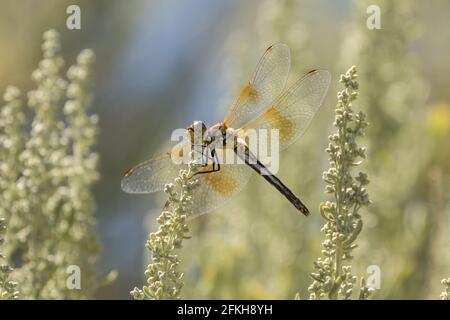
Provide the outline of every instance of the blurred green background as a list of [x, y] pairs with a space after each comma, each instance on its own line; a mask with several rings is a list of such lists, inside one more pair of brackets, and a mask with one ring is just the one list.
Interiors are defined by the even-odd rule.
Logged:
[[[367, 112], [370, 125], [364, 144], [368, 147], [368, 157], [363, 167], [372, 181], [368, 189], [373, 204], [363, 212], [364, 227], [355, 252], [355, 274], [364, 276], [368, 265], [378, 265], [381, 271], [381, 287], [374, 298], [437, 298], [441, 289], [439, 281], [450, 274], [449, 208], [450, 136], [450, 26], [448, 1], [341, 1], [322, 0], [242, 1], [232, 0], [159, 1], [141, 0], [122, 1], [0, 0], [0, 90], [11, 84], [26, 90], [32, 88], [30, 74], [40, 59], [41, 34], [52, 27], [60, 32], [65, 60], [71, 63], [82, 48], [93, 48], [97, 57], [95, 68], [96, 87], [93, 110], [100, 118], [99, 154], [101, 178], [95, 189], [98, 226], [103, 247], [98, 267], [100, 272], [119, 271], [117, 281], [97, 292], [97, 298], [130, 299], [129, 291], [144, 282], [143, 272], [148, 258], [144, 243], [164, 203], [164, 195], [127, 195], [120, 190], [120, 180], [125, 169], [148, 158], [169, 143], [172, 129], [184, 127], [195, 119], [212, 123], [222, 118], [242, 87], [248, 82], [259, 58], [269, 45], [282, 41], [291, 47], [291, 81], [313, 68], [329, 69], [333, 77], [329, 93], [318, 115], [302, 139], [282, 154], [279, 177], [306, 201], [314, 214], [306, 219], [259, 177], [254, 176], [244, 191], [231, 203], [191, 222], [193, 236], [181, 253], [186, 278], [183, 298], [292, 299], [297, 291], [306, 299], [313, 262], [320, 253], [323, 236], [320, 231], [323, 222], [318, 212], [319, 202], [326, 200], [321, 173], [329, 166], [325, 151], [333, 120], [339, 74], [356, 64], [360, 77], [360, 95], [355, 108]], [[75, 3], [81, 7], [81, 30], [66, 30], [66, 7]], [[375, 3], [381, 7], [381, 31], [366, 28], [367, 6]]]

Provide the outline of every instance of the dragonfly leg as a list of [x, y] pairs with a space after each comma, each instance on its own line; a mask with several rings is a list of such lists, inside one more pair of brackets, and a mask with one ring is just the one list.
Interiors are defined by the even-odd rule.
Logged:
[[212, 149], [211, 154], [213, 158], [214, 160], [215, 158], [215, 162], [213, 159], [213, 171], [214, 169], [214, 163], [215, 163], [217, 167], [215, 171], [220, 171], [220, 162], [219, 160], [216, 152], [215, 149]]
[[[200, 164], [199, 165], [204, 168], [208, 166], [208, 160], [213, 160], [208, 156], [206, 156], [206, 161], [204, 161], [205, 155], [204, 156], [204, 151], [207, 146], [204, 144], [192, 144], [192, 146], [190, 146], [194, 149], [194, 153], [196, 153], [200, 154], [201, 160]], [[197, 146], [201, 146], [201, 151], [197, 150], [196, 147]], [[196, 159], [198, 159], [197, 157]]]
[[[209, 158], [213, 161], [212, 164], [212, 169], [210, 170], [197, 172], [192, 175], [191, 178], [199, 174], [204, 174], [216, 172], [220, 170], [220, 165], [217, 154], [215, 150], [216, 149], [211, 149], [211, 158]], [[206, 167], [204, 166], [202, 165], [202, 167]]]

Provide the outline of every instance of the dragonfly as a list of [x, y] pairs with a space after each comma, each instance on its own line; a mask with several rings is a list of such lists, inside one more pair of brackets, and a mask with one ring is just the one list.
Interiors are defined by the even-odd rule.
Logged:
[[[246, 142], [245, 135], [251, 130], [278, 130], [280, 151], [290, 146], [304, 134], [321, 105], [330, 85], [331, 76], [328, 71], [315, 69], [310, 71], [286, 89], [286, 84], [291, 63], [289, 47], [285, 44], [274, 44], [267, 49], [258, 64], [250, 82], [244, 87], [223, 120], [209, 127], [203, 121], [196, 121], [185, 129], [191, 136], [190, 144], [194, 145], [192, 133], [201, 130], [201, 144], [207, 154], [206, 160], [191, 178], [198, 179], [198, 185], [193, 191], [193, 217], [212, 211], [231, 199], [242, 190], [249, 180], [254, 171], [278, 190], [295, 208], [306, 216], [310, 213], [305, 204], [274, 174], [258, 159], [258, 153], [251, 150]], [[128, 193], [152, 193], [162, 190], [168, 181], [172, 181], [178, 176], [181, 169], [187, 169], [187, 164], [173, 161], [174, 150], [160, 154], [126, 171], [121, 183], [122, 190]], [[243, 160], [239, 164], [220, 163], [217, 155], [225, 149], [232, 150]], [[182, 153], [182, 149], [174, 152]]]

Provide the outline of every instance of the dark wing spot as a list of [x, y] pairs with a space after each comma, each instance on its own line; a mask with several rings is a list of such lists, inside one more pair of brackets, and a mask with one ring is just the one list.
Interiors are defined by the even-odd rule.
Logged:
[[133, 172], [134, 171], [133, 168], [129, 168], [131, 169], [126, 170], [124, 174], [125, 178], [126, 177], [130, 176]]

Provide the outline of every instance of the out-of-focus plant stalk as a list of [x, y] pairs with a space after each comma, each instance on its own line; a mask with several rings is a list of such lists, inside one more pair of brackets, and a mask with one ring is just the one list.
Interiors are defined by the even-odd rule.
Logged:
[[441, 282], [444, 287], [444, 288], [440, 296], [441, 299], [444, 300], [449, 300], [450, 294], [450, 277], [446, 279], [442, 279], [442, 281]]
[[[23, 112], [23, 104], [20, 99], [20, 92], [16, 87], [8, 86], [2, 99], [7, 103], [1, 107], [0, 114], [0, 217], [0, 245], [7, 251], [8, 247], [5, 243], [6, 240], [7, 226], [16, 213], [18, 209], [16, 201], [19, 197], [19, 192], [17, 188], [16, 181], [21, 173], [21, 167], [17, 160], [19, 155], [23, 148], [25, 141], [24, 128], [25, 120], [25, 116]], [[13, 269], [8, 262], [9, 258], [9, 252], [0, 251], [0, 299], [16, 299], [19, 297], [18, 282], [11, 280], [10, 275]]]
[[357, 15], [352, 28], [343, 41], [344, 59], [360, 66], [360, 82], [369, 84], [361, 88], [361, 105], [364, 105], [372, 125], [367, 129], [367, 142], [370, 152], [369, 156], [371, 160], [367, 165], [367, 170], [371, 175], [371, 198], [374, 203], [368, 211], [368, 221], [374, 222], [366, 229], [366, 244], [372, 246], [376, 243], [379, 250], [361, 252], [364, 259], [380, 266], [383, 271], [383, 298], [421, 299], [434, 297], [437, 289], [428, 287], [438, 285], [438, 280], [432, 267], [444, 263], [441, 256], [437, 254], [439, 238], [443, 238], [437, 231], [439, 227], [445, 225], [437, 212], [434, 199], [430, 197], [429, 176], [444, 149], [436, 145], [426, 128], [426, 103], [429, 86], [421, 74], [421, 69], [413, 48], [423, 24], [419, 4], [413, 1], [402, 0], [396, 1], [380, 0], [375, 3], [380, 9], [382, 30], [369, 30], [363, 22], [367, 17], [367, 9], [373, 2], [369, 0], [355, 1]]
[[[10, 280], [10, 274], [13, 270], [9, 264], [2, 263], [5, 257], [0, 250], [0, 300], [14, 300], [19, 298], [19, 292], [17, 289], [17, 282]], [[4, 241], [3, 237], [6, 232], [6, 222], [4, 218], [0, 217], [0, 248]]]
[[[91, 102], [93, 51], [83, 50], [77, 58], [77, 64], [69, 68], [67, 81], [61, 75], [64, 61], [61, 55], [61, 47], [59, 35], [55, 30], [44, 32], [44, 42], [42, 46], [43, 58], [31, 77], [37, 88], [28, 93], [28, 103], [33, 111], [30, 133], [25, 132], [26, 117], [13, 98], [18, 96], [17, 90], [9, 88], [5, 97], [8, 104], [1, 114], [1, 124], [8, 124], [9, 128], [2, 137], [2, 145], [9, 145], [8, 153], [2, 152], [2, 171], [1, 180], [2, 198], [6, 198], [0, 205], [8, 220], [7, 248], [8, 256], [13, 256], [16, 264], [13, 275], [21, 285], [21, 296], [30, 299], [52, 299], [85, 298], [90, 297], [98, 286], [98, 280], [94, 267], [99, 247], [96, 236], [93, 199], [91, 191], [92, 184], [98, 179], [97, 166], [98, 156], [93, 150], [95, 146], [97, 129], [97, 116], [88, 116], [88, 108]], [[74, 265], [80, 267], [81, 287], [77, 291], [67, 285], [68, 267]], [[15, 113], [8, 111], [8, 107], [19, 109]]]

